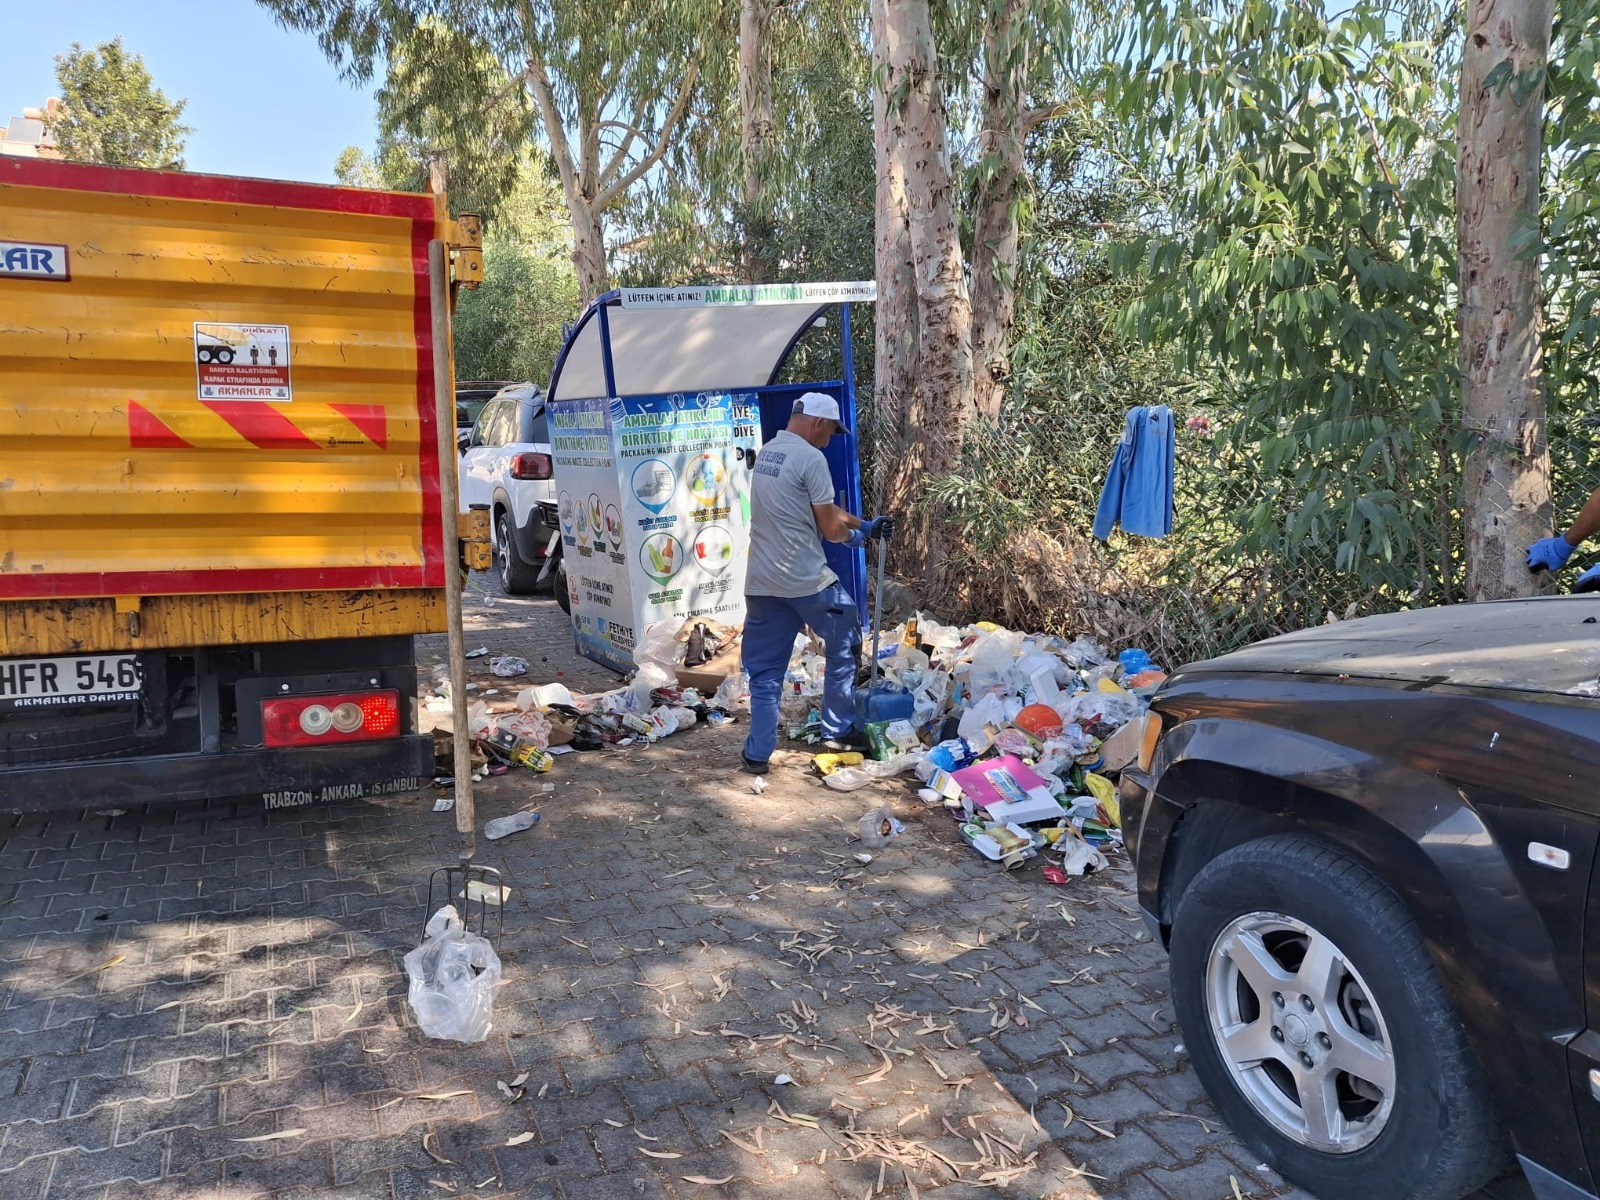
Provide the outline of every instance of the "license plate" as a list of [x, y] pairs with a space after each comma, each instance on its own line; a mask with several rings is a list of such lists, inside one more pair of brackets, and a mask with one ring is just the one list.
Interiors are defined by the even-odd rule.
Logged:
[[136, 655], [102, 655], [31, 659], [0, 659], [0, 709], [47, 708], [80, 704], [135, 700], [139, 697], [141, 674]]

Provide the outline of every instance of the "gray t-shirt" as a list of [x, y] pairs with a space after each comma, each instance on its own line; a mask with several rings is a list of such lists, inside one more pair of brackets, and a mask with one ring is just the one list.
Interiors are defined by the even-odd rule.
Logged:
[[782, 430], [758, 452], [751, 479], [751, 520], [745, 594], [789, 598], [810, 596], [837, 582], [837, 575], [826, 565], [821, 537], [812, 506], [833, 503], [833, 484], [824, 454], [791, 431]]

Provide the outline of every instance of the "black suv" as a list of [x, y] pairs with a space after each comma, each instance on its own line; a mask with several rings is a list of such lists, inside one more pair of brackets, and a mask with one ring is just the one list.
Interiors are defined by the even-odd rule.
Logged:
[[1539, 1200], [1594, 1198], [1600, 1161], [1600, 936], [1600, 889], [1595, 878], [1600, 818], [1600, 598], [1577, 596], [1449, 607], [1337, 623], [1269, 640], [1177, 671], [1154, 698], [1138, 766], [1124, 773], [1120, 794], [1145, 919], [1169, 947], [1174, 1005], [1197, 1075], [1237, 1135], [1281, 1174], [1327, 1200], [1455, 1200], [1517, 1160]]

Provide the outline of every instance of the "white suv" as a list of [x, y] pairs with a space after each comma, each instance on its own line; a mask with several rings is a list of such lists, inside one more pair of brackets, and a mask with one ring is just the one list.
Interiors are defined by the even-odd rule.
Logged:
[[[460, 461], [460, 502], [464, 511], [477, 504], [490, 510], [495, 560], [503, 588], [508, 594], [527, 594], [534, 591], [546, 561], [546, 550], [560, 526], [555, 511], [552, 455], [543, 392], [532, 383], [509, 384], [485, 404], [471, 432]], [[554, 586], [556, 572], [546, 575], [545, 586]]]

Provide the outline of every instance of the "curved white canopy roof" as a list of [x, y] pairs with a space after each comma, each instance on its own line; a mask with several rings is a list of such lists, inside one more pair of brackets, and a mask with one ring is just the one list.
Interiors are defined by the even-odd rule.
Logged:
[[[871, 302], [876, 294], [871, 282], [664, 289], [624, 289], [604, 295], [592, 303], [569, 334], [551, 377], [549, 400], [737, 389], [768, 385], [799, 337], [830, 307], [845, 302]], [[615, 387], [607, 387], [602, 346], [602, 319], [608, 327]]]

